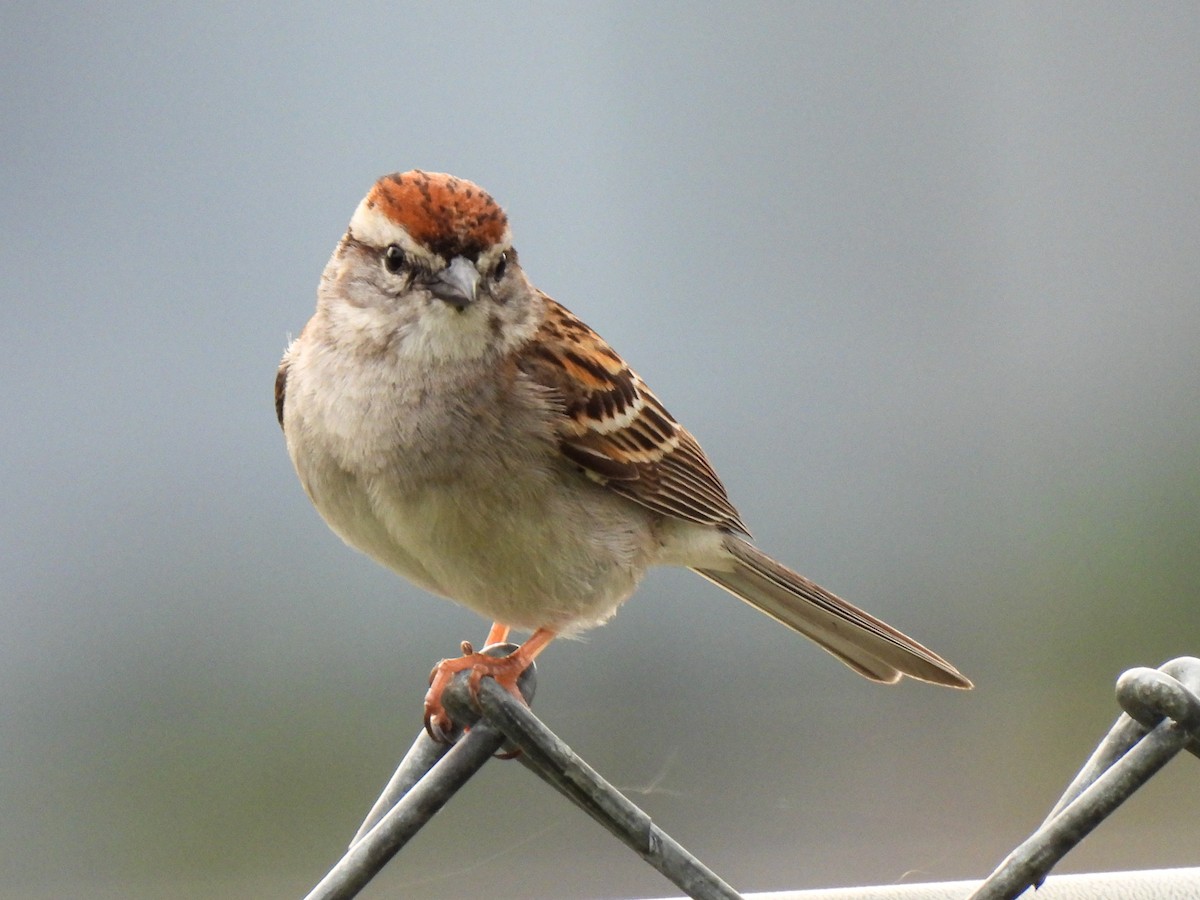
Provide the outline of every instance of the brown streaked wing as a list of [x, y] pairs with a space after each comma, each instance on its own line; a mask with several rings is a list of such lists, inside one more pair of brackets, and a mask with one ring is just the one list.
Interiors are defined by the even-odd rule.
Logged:
[[523, 349], [518, 365], [532, 379], [555, 392], [562, 401], [564, 415], [559, 426], [560, 448], [564, 456], [581, 468], [593, 480], [638, 503], [661, 514], [748, 534], [722, 483], [694, 437], [674, 419], [644, 383], [599, 335], [559, 304], [547, 297], [547, 317], [536, 337]]
[[286, 358], [280, 364], [277, 373], [274, 390], [275, 408], [277, 413], [277, 417], [280, 427], [284, 428], [284, 409], [286, 390], [286, 386], [288, 371], [288, 362]]

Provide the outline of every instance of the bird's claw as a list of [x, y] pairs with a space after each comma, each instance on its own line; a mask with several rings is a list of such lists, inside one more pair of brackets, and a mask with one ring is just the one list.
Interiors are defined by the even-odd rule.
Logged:
[[469, 672], [467, 685], [472, 704], [478, 710], [478, 691], [483, 676], [490, 677], [515, 696], [525, 702], [518, 685], [519, 679], [533, 661], [521, 655], [520, 649], [499, 657], [475, 651], [469, 641], [462, 641], [463, 656], [451, 659], [443, 659], [433, 669], [430, 676], [430, 687], [424, 699], [424, 725], [429, 736], [440, 743], [454, 743], [464, 729], [457, 725], [443, 704], [443, 694], [460, 672]]

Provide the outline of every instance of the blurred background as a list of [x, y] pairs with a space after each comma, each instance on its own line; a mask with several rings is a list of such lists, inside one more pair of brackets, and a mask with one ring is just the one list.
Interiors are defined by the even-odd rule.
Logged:
[[[1118, 713], [1111, 687], [1122, 669], [1200, 652], [1200, 301], [1200, 11], [1188, 4], [577, 4], [30, 4], [0, 12], [2, 343], [0, 585], [0, 897], [301, 897], [333, 864], [418, 728], [428, 669], [487, 623], [407, 584], [341, 544], [310, 507], [289, 465], [270, 399], [278, 357], [312, 312], [318, 275], [358, 201], [379, 174], [418, 166], [477, 180], [506, 206], [529, 275], [608, 338], [701, 440], [762, 547], [938, 650], [977, 682], [975, 692], [867, 684], [814, 647], [685, 571], [657, 571], [609, 626], [542, 655], [537, 712], [581, 753], [732, 884], [745, 891], [981, 877], [1036, 825]], [[671, 895], [673, 887], [516, 764], [491, 764], [388, 868], [364, 896], [587, 898]], [[1061, 872], [1197, 864], [1196, 770], [1176, 763], [1086, 841]]]

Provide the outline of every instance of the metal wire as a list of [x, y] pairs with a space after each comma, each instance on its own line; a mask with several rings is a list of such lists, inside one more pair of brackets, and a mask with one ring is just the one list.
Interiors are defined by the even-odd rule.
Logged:
[[[453, 747], [436, 742], [423, 731], [419, 734], [357, 832], [343, 858], [308, 895], [306, 900], [346, 900], [355, 896], [410, 839], [445, 805], [458, 789], [504, 746], [505, 738], [493, 725], [478, 721], [479, 715], [470, 702], [466, 673], [460, 673], [442, 698], [460, 729]], [[532, 700], [536, 689], [536, 667], [532, 665], [520, 676], [518, 684], [527, 702]], [[504, 656], [517, 648], [515, 644], [494, 644], [480, 651], [491, 656]], [[463, 734], [464, 727], [471, 727], [469, 733]]]
[[[530, 708], [490, 678], [483, 678], [475, 697], [478, 707], [472, 702], [466, 673], [459, 674], [445, 691], [442, 700], [458, 725], [470, 730], [448, 751], [423, 733], [415, 740], [341, 860], [310, 893], [305, 900], [346, 900], [353, 898], [478, 769], [499, 751], [519, 750], [526, 766], [608, 829], [676, 885], [698, 900], [740, 900], [740, 895], [652, 822], [649, 816], [609, 784], [531, 713]], [[536, 678], [532, 666], [519, 682], [525, 698], [532, 698]], [[501, 645], [485, 650], [499, 656], [516, 648], [511, 645]]]
[[413, 744], [354, 836], [350, 844], [351, 848], [376, 825], [446, 753], [451, 746], [434, 741], [423, 729], [415, 738]]
[[478, 699], [486, 720], [494, 724], [523, 752], [522, 761], [537, 774], [607, 829], [662, 874], [696, 900], [737, 900], [740, 895], [677, 842], [655, 825], [649, 816], [604, 779], [541, 722], [526, 706], [522, 705], [492, 680], [484, 679], [478, 692]]
[[[1119, 759], [1161, 721], [1162, 716], [1137, 705], [1136, 700], [1128, 698], [1121, 703], [1133, 702], [1138, 713], [1137, 719], [1127, 713], [1122, 713], [1104, 739], [1046, 818], [1043, 825], [1050, 821], [1088, 786]], [[1182, 657], [1163, 664], [1158, 671], [1176, 679], [1194, 694], [1200, 695], [1200, 666], [1194, 658]], [[1189, 742], [1188, 749], [1195, 755], [1200, 756], [1200, 741], [1194, 739]]]
[[[1060, 875], [1049, 877], [1036, 894], [1036, 900], [1196, 900], [1200, 895], [1200, 868], [1173, 869]], [[746, 894], [743, 900], [962, 900], [981, 883], [977, 881], [953, 881], [936, 883], [895, 884], [867, 887], [841, 888]]]
[[1200, 736], [1200, 699], [1195, 691], [1200, 685], [1200, 660], [1181, 657], [1156, 670], [1139, 668], [1126, 671], [1117, 682], [1117, 698], [1126, 711], [1053, 809], [1047, 821], [1004, 860], [968, 900], [1012, 900], [1030, 887], [1040, 886], [1053, 866], [1134, 792], [1185, 747], [1192, 748]]
[[[738, 893], [654, 824], [649, 816], [604, 780], [518, 700], [490, 678], [483, 678], [473, 702], [464, 673], [448, 686], [443, 700], [456, 722], [470, 729], [450, 750], [420, 734], [364, 822], [345, 856], [310, 893], [306, 900], [347, 900], [354, 896], [498, 749], [519, 749], [522, 763], [604, 826], [692, 898], [703, 900], [736, 900]], [[1042, 885], [1051, 868], [1138, 788], [1184, 748], [1200, 757], [1200, 660], [1184, 656], [1154, 669], [1131, 669], [1117, 680], [1117, 698], [1124, 711], [1039, 828], [1004, 860], [984, 883], [963, 882], [759, 895], [766, 900], [956, 900], [975, 887], [968, 900], [1012, 900], [1032, 886]], [[1047, 882], [1046, 899], [1152, 897], [1161, 900], [1200, 896], [1200, 870], [1165, 870], [1157, 872], [1062, 876]], [[531, 698], [534, 677], [531, 669], [520, 688]]]
[[356, 896], [383, 867], [503, 745], [504, 735], [488, 723], [480, 722], [436, 763], [375, 826], [354, 843], [339, 862], [307, 896], [305, 900], [347, 900]]

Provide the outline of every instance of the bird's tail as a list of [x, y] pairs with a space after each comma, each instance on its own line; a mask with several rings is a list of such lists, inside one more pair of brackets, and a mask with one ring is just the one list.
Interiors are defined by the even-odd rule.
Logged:
[[866, 678], [882, 683], [894, 683], [907, 676], [923, 681], [963, 689], [971, 689], [972, 683], [949, 662], [899, 631], [780, 564], [740, 538], [728, 534], [724, 544], [735, 562], [730, 570], [696, 569], [699, 574], [785, 625], [806, 636]]

